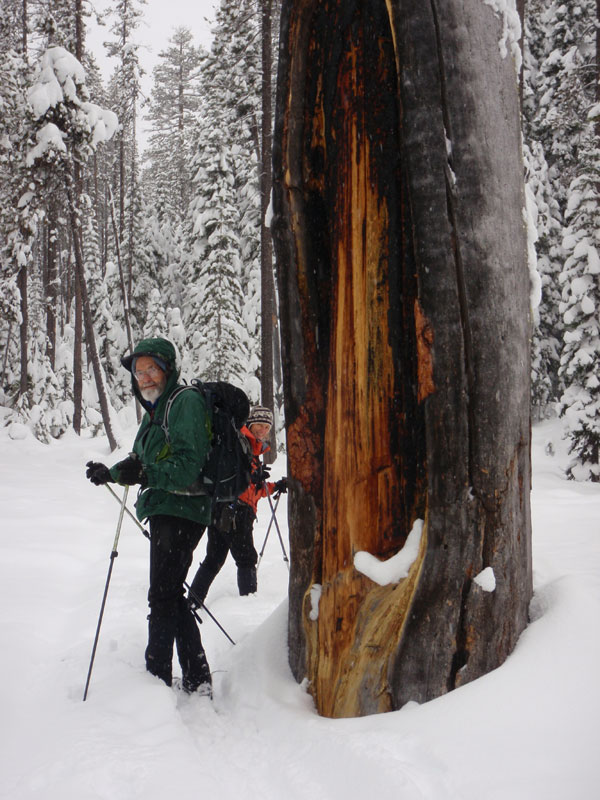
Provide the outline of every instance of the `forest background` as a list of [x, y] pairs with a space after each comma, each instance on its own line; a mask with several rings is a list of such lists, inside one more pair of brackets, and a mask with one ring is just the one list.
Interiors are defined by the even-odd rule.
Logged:
[[[271, 154], [280, 0], [223, 0], [215, 12], [210, 49], [195, 43], [195, 30], [178, 26], [156, 60], [149, 95], [142, 91], [140, 57], [144, 42], [145, 0], [113, 0], [106, 3], [106, 53], [91, 52], [85, 38], [95, 13], [88, 0], [0, 0], [0, 405], [11, 409], [3, 419], [15, 439], [28, 427], [41, 442], [60, 437], [67, 429], [105, 431], [112, 448], [135, 415], [128, 378], [119, 359], [140, 337], [164, 335], [178, 346], [184, 377], [231, 381], [245, 388], [252, 402], [274, 404], [280, 428], [283, 414], [274, 266], [269, 235]], [[520, 84], [532, 307], [532, 405], [535, 420], [557, 413], [564, 417], [573, 457], [567, 474], [581, 480], [600, 481], [600, 401], [598, 309], [600, 305], [600, 164], [599, 3], [595, 0], [520, 0], [522, 56], [515, 65]], [[97, 61], [108, 54], [114, 67], [106, 82]], [[511, 0], [498, 11], [516, 20], [515, 3]], [[139, 146], [141, 125], [145, 130], [143, 151]]]

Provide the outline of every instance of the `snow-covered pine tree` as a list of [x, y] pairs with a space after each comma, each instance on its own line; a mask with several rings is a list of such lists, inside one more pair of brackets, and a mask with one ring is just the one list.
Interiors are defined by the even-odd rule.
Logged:
[[540, 142], [533, 142], [531, 147], [524, 146], [526, 189], [535, 213], [534, 223], [537, 238], [534, 244], [536, 267], [541, 285], [541, 293], [538, 306], [532, 310], [534, 326], [532, 337], [532, 395], [533, 413], [538, 418], [545, 417], [562, 392], [558, 375], [562, 337], [562, 316], [559, 312], [560, 292], [558, 278], [562, 265], [562, 250], [560, 240], [562, 236], [561, 216], [548, 179], [548, 170]]
[[157, 261], [151, 239], [151, 220], [146, 220], [144, 194], [139, 178], [137, 166], [134, 161], [129, 178], [131, 189], [127, 194], [125, 207], [128, 223], [125, 229], [122, 244], [122, 257], [124, 264], [129, 264], [125, 272], [131, 276], [135, 270], [135, 277], [128, 291], [131, 314], [131, 323], [134, 341], [146, 322], [148, 311], [147, 306], [151, 291], [160, 284], [156, 268]]
[[563, 245], [567, 257], [560, 281], [563, 287], [560, 309], [565, 327], [560, 372], [566, 386], [560, 402], [560, 412], [567, 420], [567, 435], [573, 460], [568, 469], [568, 476], [580, 480], [600, 481], [600, 216], [600, 148], [591, 146], [584, 154], [582, 173], [571, 183], [566, 219], [569, 224], [566, 230]]
[[594, 92], [593, 64], [595, 53], [595, 29], [593, 22], [596, 16], [596, 0], [568, 0], [564, 2], [541, 0], [531, 0], [528, 4], [528, 45], [532, 62], [528, 65], [530, 89], [524, 97], [525, 137], [528, 142], [536, 140], [542, 144], [556, 198], [563, 212], [566, 207], [567, 191], [571, 182], [576, 176], [581, 150], [585, 145], [587, 126], [585, 113], [590, 100], [585, 95]]
[[166, 313], [161, 300], [161, 294], [158, 288], [153, 288], [150, 293], [148, 299], [146, 320], [142, 332], [142, 337], [146, 338], [165, 337], [167, 328]]
[[248, 360], [247, 335], [242, 319], [243, 296], [240, 277], [241, 267], [237, 199], [230, 163], [226, 123], [218, 125], [214, 113], [206, 117], [206, 128], [201, 123], [199, 139], [203, 142], [195, 163], [197, 167], [194, 181], [197, 194], [189, 207], [191, 239], [185, 271], [185, 278], [188, 289], [184, 320], [187, 333], [187, 341], [194, 363], [193, 373], [205, 380], [226, 380], [242, 385], [246, 377]]
[[[224, 218], [228, 218], [233, 234], [229, 244], [234, 247], [239, 265], [238, 277], [243, 291], [243, 301], [238, 313], [239, 333], [244, 337], [245, 387], [254, 403], [261, 397], [256, 380], [260, 370], [260, 236], [261, 214], [260, 184], [261, 130], [261, 74], [260, 4], [254, 0], [239, 2], [223, 0], [215, 19], [213, 45], [202, 69], [204, 103], [199, 116], [200, 122], [196, 137], [196, 147], [192, 163], [194, 177], [195, 195], [190, 204], [190, 219], [187, 231], [195, 264], [208, 251], [201, 242], [205, 219], [218, 212], [221, 202], [207, 180], [209, 174], [216, 174], [214, 144], [221, 149], [216, 161], [220, 162], [222, 175], [228, 170], [227, 193], [232, 199], [230, 208], [223, 207]], [[197, 335], [186, 308], [186, 326], [189, 340]], [[211, 131], [219, 130], [220, 141], [211, 142]]]
[[116, 268], [113, 262], [108, 262], [106, 270], [102, 272], [97, 228], [92, 201], [86, 194], [82, 198], [83, 233], [82, 240], [85, 271], [96, 336], [99, 346], [98, 350], [105, 376], [110, 387], [113, 404], [117, 409], [130, 401], [130, 383], [125, 377], [120, 361], [121, 356], [128, 350], [127, 336], [122, 324], [114, 318], [115, 309], [123, 310]]
[[111, 137], [117, 126], [116, 116], [89, 101], [83, 67], [73, 55], [61, 47], [52, 47], [44, 52], [38, 68], [36, 81], [29, 91], [29, 99], [36, 122], [36, 145], [28, 149], [26, 161], [28, 166], [47, 181], [54, 180], [57, 186], [62, 186], [68, 199], [67, 207], [73, 240], [78, 284], [81, 290], [86, 332], [87, 347], [91, 357], [99, 400], [102, 408], [102, 417], [111, 446], [116, 446], [110, 423], [110, 411], [106, 396], [102, 372], [98, 357], [85, 280], [78, 199], [80, 169], [100, 142]]
[[570, 183], [576, 176], [581, 154], [586, 145], [589, 129], [586, 119], [586, 108], [594, 83], [592, 74], [595, 4], [592, 0], [557, 2], [553, 0], [528, 0], [524, 57], [524, 88], [523, 119], [528, 187], [537, 203], [538, 237], [536, 244], [537, 264], [542, 282], [542, 295], [533, 336], [532, 371], [532, 396], [535, 413], [541, 414], [560, 398], [564, 387], [558, 370], [562, 336], [562, 316], [558, 311], [560, 289], [557, 278], [562, 270], [565, 257], [562, 242]]
[[168, 219], [175, 225], [181, 222], [189, 203], [191, 178], [189, 167], [191, 149], [190, 132], [200, 101], [200, 65], [206, 54], [203, 48], [194, 45], [192, 33], [189, 28], [179, 27], [174, 31], [167, 48], [159, 53], [159, 61], [153, 72], [153, 87], [148, 111], [146, 117], [150, 125], [149, 143], [144, 155], [145, 167], [143, 181], [148, 197], [152, 198], [154, 208], [160, 222]]
[[[28, 343], [27, 296], [28, 272], [33, 262], [33, 247], [41, 216], [41, 202], [36, 184], [25, 162], [26, 152], [31, 140], [34, 122], [27, 98], [27, 90], [32, 74], [24, 53], [14, 49], [13, 45], [18, 43], [12, 27], [1, 25], [0, 30], [0, 277], [0, 344], [2, 348], [2, 390], [8, 387], [8, 394], [13, 396], [27, 391]], [[5, 1], [1, 17], [4, 23], [13, 17], [8, 12], [15, 9]]]
[[118, 234], [122, 244], [128, 227], [129, 248], [121, 247], [123, 266], [126, 273], [126, 290], [131, 296], [134, 277], [133, 247], [134, 209], [138, 206], [134, 194], [139, 190], [137, 140], [138, 104], [141, 90], [140, 79], [143, 71], [140, 65], [138, 52], [140, 45], [136, 40], [136, 32], [139, 27], [143, 13], [142, 9], [147, 0], [115, 0], [108, 12], [113, 21], [110, 30], [112, 37], [106, 44], [108, 55], [116, 58], [118, 63], [109, 85], [110, 106], [118, 116], [120, 127], [116, 142], [118, 147], [115, 201], [117, 206]]

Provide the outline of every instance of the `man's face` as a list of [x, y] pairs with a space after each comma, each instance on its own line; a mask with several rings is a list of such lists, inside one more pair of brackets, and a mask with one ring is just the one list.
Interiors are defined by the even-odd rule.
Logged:
[[268, 423], [253, 423], [249, 428], [250, 431], [256, 439], [263, 442], [268, 439], [271, 427]]
[[167, 378], [165, 373], [151, 357], [147, 356], [139, 356], [136, 361], [134, 377], [136, 378], [143, 399], [152, 403], [156, 402], [165, 389]]

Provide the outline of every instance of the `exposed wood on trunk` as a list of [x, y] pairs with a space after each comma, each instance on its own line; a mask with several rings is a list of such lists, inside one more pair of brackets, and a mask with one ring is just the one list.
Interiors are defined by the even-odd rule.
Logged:
[[[275, 182], [273, 230], [279, 270], [290, 495], [290, 663], [298, 681], [307, 677], [320, 714], [346, 716], [395, 709], [410, 699], [425, 701], [493, 668], [504, 661], [525, 624], [531, 585], [529, 498], [528, 333], [528, 279], [525, 256], [517, 81], [513, 65], [499, 54], [501, 26], [492, 9], [476, 0], [429, 3], [291, 0], [283, 5], [276, 133], [274, 145]], [[416, 519], [427, 519], [418, 557], [407, 579], [382, 588], [354, 570], [354, 555], [362, 549], [384, 560], [401, 549]], [[486, 594], [472, 579], [488, 565], [494, 568], [497, 590]], [[318, 614], [311, 604], [320, 586]]]

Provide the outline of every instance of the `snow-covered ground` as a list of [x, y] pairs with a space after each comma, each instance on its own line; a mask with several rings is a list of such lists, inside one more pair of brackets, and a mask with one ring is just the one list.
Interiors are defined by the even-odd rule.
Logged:
[[[600, 795], [600, 486], [564, 481], [561, 471], [566, 459], [557, 421], [534, 428], [534, 596], [530, 625], [502, 668], [450, 694], [424, 705], [410, 704], [399, 712], [351, 720], [327, 720], [316, 715], [310, 698], [291, 676], [286, 657], [286, 603], [287, 569], [275, 531], [269, 537], [260, 569], [257, 596], [239, 598], [230, 558], [213, 585], [206, 603], [237, 643], [234, 647], [208, 618], [200, 628], [216, 685], [214, 701], [179, 694], [145, 673], [147, 541], [127, 517], [123, 525], [87, 701], [82, 698], [116, 527], [119, 507], [106, 490], [87, 483], [83, 466], [88, 459], [112, 461], [105, 439], [78, 439], [73, 433], [46, 447], [30, 437], [14, 440], [0, 428], [0, 640], [3, 654], [0, 664], [0, 797], [12, 800], [148, 800], [212, 798], [222, 800], [592, 800]], [[261, 502], [255, 540], [260, 550], [270, 515], [266, 501]], [[284, 497], [277, 513], [288, 544]], [[284, 474], [283, 458], [278, 459], [273, 474]], [[544, 452], [549, 440], [554, 440], [555, 457]], [[124, 454], [134, 433], [123, 438]], [[204, 551], [200, 543], [193, 570]]]

